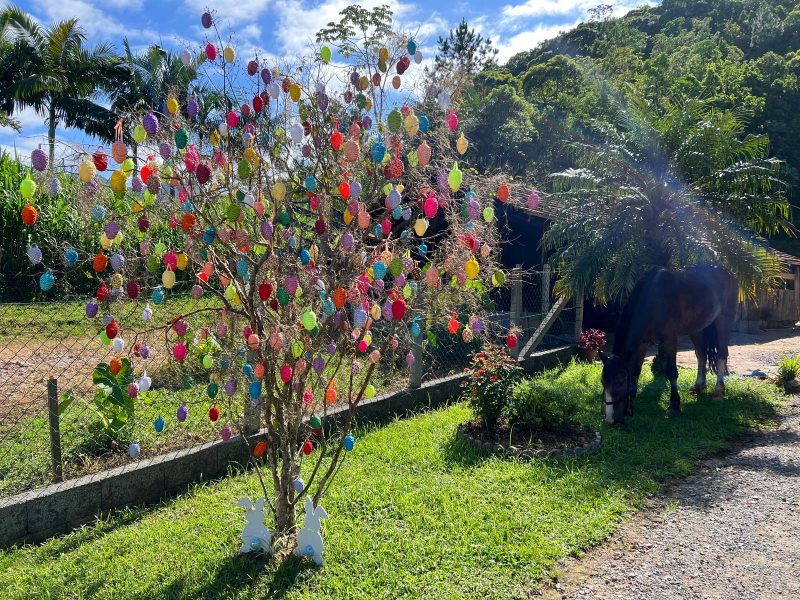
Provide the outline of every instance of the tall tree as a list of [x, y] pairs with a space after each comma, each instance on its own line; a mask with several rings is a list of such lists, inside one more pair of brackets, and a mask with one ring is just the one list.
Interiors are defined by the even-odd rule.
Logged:
[[578, 167], [553, 174], [559, 216], [544, 237], [545, 248], [555, 251], [553, 259], [559, 271], [558, 289], [569, 296], [587, 292], [600, 301], [618, 299], [630, 292], [639, 276], [652, 266], [678, 267], [708, 259], [729, 268], [738, 278], [743, 291], [770, 283], [780, 266], [757, 236], [792, 231], [789, 207], [779, 175], [780, 161], [767, 157], [768, 142], [765, 136], [744, 135], [745, 119], [739, 112], [715, 110], [708, 101], [693, 100], [674, 104], [666, 110], [658, 110], [644, 102], [630, 103], [613, 124], [596, 124], [588, 139], [571, 145]]
[[435, 58], [434, 71], [440, 74], [457, 74], [461, 76], [471, 76], [485, 68], [495, 64], [498, 51], [493, 45], [489, 38], [485, 38], [469, 26], [466, 20], [462, 19], [457, 28], [450, 31], [447, 37], [439, 37], [437, 51]]
[[7, 37], [26, 54], [25, 70], [0, 95], [4, 98], [13, 98], [14, 110], [30, 107], [47, 118], [50, 161], [54, 160], [55, 136], [57, 125], [81, 129], [90, 135], [109, 141], [113, 139], [114, 113], [99, 103], [102, 93], [111, 91], [124, 73], [120, 60], [115, 54], [111, 45], [102, 43], [91, 49], [85, 46], [85, 34], [75, 18], [44, 27], [18, 7], [9, 4], [0, 14], [0, 23], [6, 23]]

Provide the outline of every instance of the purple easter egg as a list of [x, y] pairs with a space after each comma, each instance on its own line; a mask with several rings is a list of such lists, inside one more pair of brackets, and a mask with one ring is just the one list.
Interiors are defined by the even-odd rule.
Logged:
[[326, 365], [326, 361], [323, 357], [318, 355], [312, 362], [312, 367], [316, 373], [321, 375], [324, 370]]
[[344, 251], [348, 252], [352, 249], [354, 242], [354, 238], [351, 233], [347, 232], [342, 236], [341, 241], [341, 245]]
[[271, 239], [274, 232], [274, 228], [271, 222], [266, 220], [261, 223], [260, 227], [260, 231], [263, 237], [268, 240]]
[[233, 396], [236, 392], [237, 387], [237, 383], [235, 378], [229, 378], [224, 385], [224, 389], [225, 393], [229, 396]]
[[161, 142], [159, 145], [159, 153], [164, 160], [169, 159], [172, 153], [172, 149], [171, 145], [167, 142]]
[[119, 232], [120, 228], [119, 224], [114, 221], [110, 221], [104, 226], [104, 231], [106, 236], [109, 240], [113, 240]]
[[98, 310], [98, 305], [93, 299], [86, 304], [85, 313], [88, 318], [93, 318], [97, 316]]
[[144, 188], [144, 184], [141, 178], [138, 174], [134, 174], [131, 181], [132, 190], [136, 193], [141, 192]]
[[476, 318], [472, 325], [472, 329], [474, 333], [479, 334], [483, 332], [484, 330], [484, 324], [481, 318]]
[[272, 79], [272, 75], [268, 68], [263, 68], [265, 69], [262, 69], [260, 74], [261, 78], [264, 83], [264, 84], [269, 85]]
[[188, 415], [188, 408], [185, 402], [177, 409], [177, 421], [181, 422], [185, 421]]
[[335, 341], [330, 341], [327, 347], [328, 354], [334, 355], [337, 349], [337, 345]]
[[146, 359], [149, 357], [149, 347], [147, 344], [143, 343], [140, 349], [140, 354], [141, 358]]

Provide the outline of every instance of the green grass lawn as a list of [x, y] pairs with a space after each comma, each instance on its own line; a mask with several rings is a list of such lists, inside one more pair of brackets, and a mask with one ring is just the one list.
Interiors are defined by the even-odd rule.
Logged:
[[746, 380], [730, 380], [728, 400], [718, 404], [705, 395], [696, 400], [686, 393], [692, 374], [683, 371], [684, 415], [669, 421], [665, 416], [667, 389], [646, 379], [635, 417], [624, 427], [612, 429], [600, 424], [599, 366], [575, 365], [545, 374], [581, 401], [580, 419], [600, 426], [604, 440], [599, 453], [578, 459], [539, 459], [523, 462], [477, 452], [454, 441], [456, 426], [471, 416], [470, 409], [458, 404], [362, 431], [324, 505], [331, 517], [323, 523], [327, 562], [321, 569], [293, 558], [279, 567], [256, 558], [236, 555], [243, 518], [235, 503], [243, 495], [258, 495], [256, 476], [250, 472], [189, 489], [184, 495], [154, 508], [128, 511], [43, 544], [0, 552], [0, 587], [3, 597], [200, 598], [517, 598], [553, 573], [559, 560], [597, 544], [668, 477], [686, 475], [700, 456], [726, 447], [726, 440], [744, 428], [769, 422], [781, 400], [774, 386]]

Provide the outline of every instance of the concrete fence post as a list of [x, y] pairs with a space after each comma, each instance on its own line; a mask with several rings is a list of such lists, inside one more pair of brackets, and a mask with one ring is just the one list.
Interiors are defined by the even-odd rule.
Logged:
[[[511, 282], [510, 322], [510, 328], [521, 328], [523, 306], [522, 303], [522, 285], [521, 266], [517, 265], [514, 276]], [[511, 354], [514, 358], [518, 357], [520, 349], [520, 344], [519, 344], [511, 350]], [[523, 331], [523, 339], [526, 332]], [[522, 338], [519, 343], [522, 343]]]
[[[243, 433], [246, 435], [252, 435], [260, 431], [260, 425], [261, 403], [254, 404], [248, 393], [245, 402], [243, 420]], [[258, 359], [258, 353], [253, 350], [247, 350], [247, 360], [252, 366]]]
[[53, 481], [56, 483], [63, 481], [63, 469], [61, 452], [60, 421], [58, 411], [58, 395], [57, 380], [51, 376], [48, 381], [48, 404], [50, 437], [53, 477]]
[[541, 313], [543, 316], [547, 314], [551, 307], [550, 299], [551, 291], [550, 287], [551, 277], [549, 264], [544, 264], [541, 276], [542, 277], [541, 294]]

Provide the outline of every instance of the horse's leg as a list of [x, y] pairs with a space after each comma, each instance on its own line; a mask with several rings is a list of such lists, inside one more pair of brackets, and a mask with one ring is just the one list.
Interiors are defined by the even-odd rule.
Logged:
[[695, 349], [695, 353], [698, 365], [697, 370], [697, 375], [695, 383], [691, 389], [692, 392], [698, 393], [703, 391], [706, 386], [706, 381], [707, 361], [703, 335], [702, 331], [691, 336], [690, 336]]
[[681, 413], [680, 400], [677, 384], [678, 373], [676, 360], [678, 337], [673, 335], [664, 339], [664, 345], [668, 359], [666, 374], [670, 384], [670, 401], [667, 413], [668, 416], [673, 416]]
[[716, 375], [717, 379], [713, 394], [714, 399], [723, 400], [725, 393], [724, 378], [727, 372], [727, 364], [729, 352], [730, 332], [730, 322], [726, 316], [722, 316], [715, 321], [717, 332], [717, 336]]
[[639, 345], [635, 354], [635, 361], [632, 369], [627, 408], [626, 413], [629, 417], [633, 415], [633, 408], [634, 400], [638, 391], [638, 384], [645, 356], [649, 347], [649, 342], [644, 342]]

